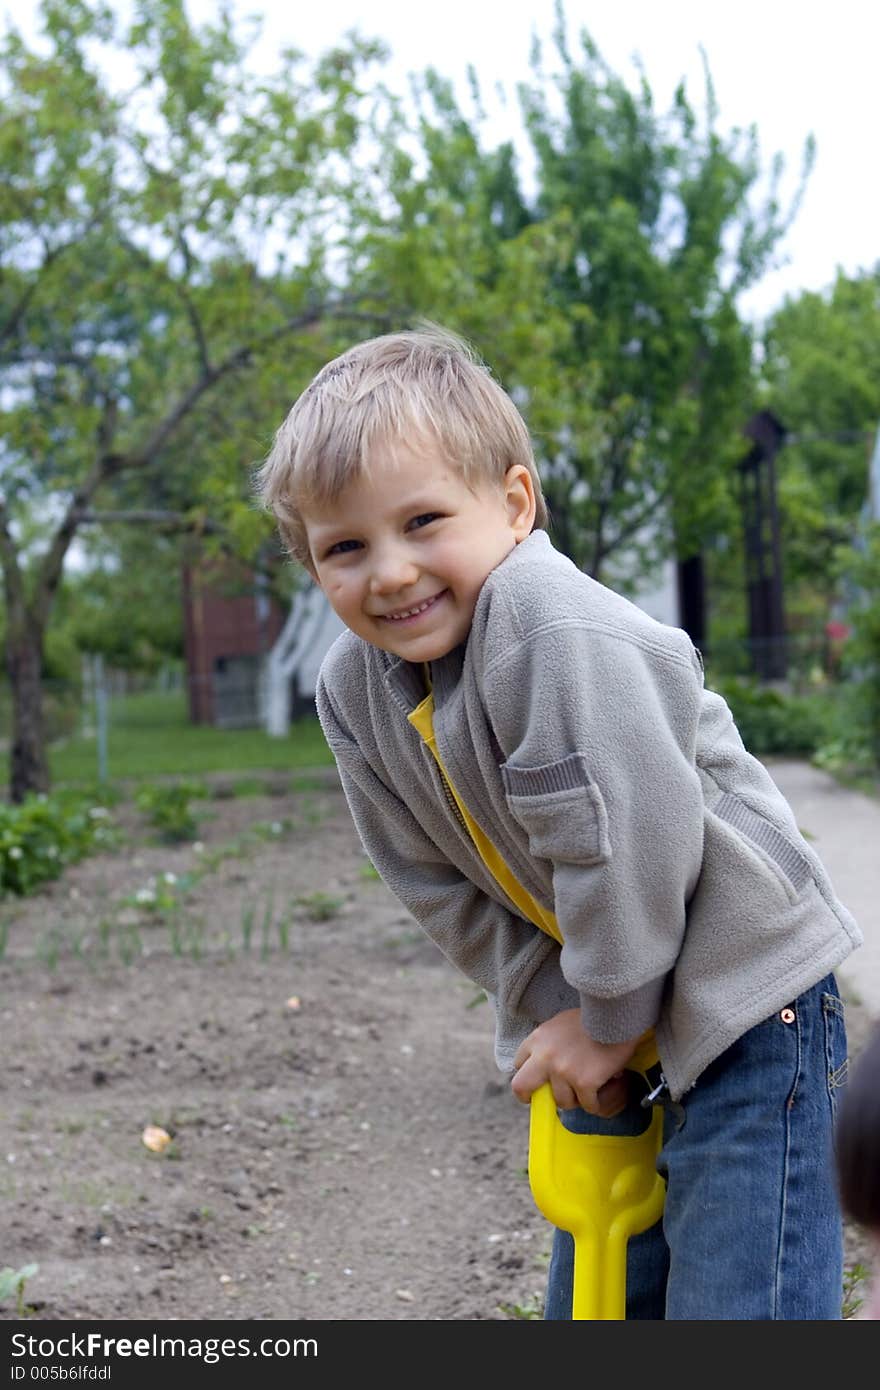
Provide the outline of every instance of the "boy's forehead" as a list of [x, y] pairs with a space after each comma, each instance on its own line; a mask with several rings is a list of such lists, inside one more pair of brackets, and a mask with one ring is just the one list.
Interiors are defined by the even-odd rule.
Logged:
[[341, 481], [332, 493], [302, 498], [300, 510], [307, 527], [332, 525], [335, 520], [353, 512], [380, 507], [383, 511], [403, 509], [423, 496], [428, 501], [431, 488], [448, 490], [468, 486], [461, 466], [433, 443], [423, 445], [400, 440], [372, 449], [360, 469]]
[[299, 510], [308, 529], [329, 527], [345, 519], [345, 524], [360, 514], [391, 512], [424, 502], [438, 501], [462, 488], [471, 493], [478, 493], [495, 481], [481, 476], [471, 478], [462, 462], [434, 436], [414, 434], [413, 438], [401, 435], [375, 441], [357, 463], [342, 475], [337, 475], [328, 488], [304, 488], [299, 499]]
[[387, 435], [374, 441], [366, 455], [364, 472], [384, 467], [417, 472], [421, 470], [428, 474], [442, 469], [459, 471], [450, 451], [437, 436], [430, 432], [413, 430], [406, 433]]
[[342, 486], [353, 491], [361, 484], [367, 489], [391, 486], [404, 490], [414, 490], [425, 484], [455, 483], [463, 479], [463, 471], [459, 462], [434, 439], [415, 439], [397, 438], [374, 444], [367, 454], [360, 472]]

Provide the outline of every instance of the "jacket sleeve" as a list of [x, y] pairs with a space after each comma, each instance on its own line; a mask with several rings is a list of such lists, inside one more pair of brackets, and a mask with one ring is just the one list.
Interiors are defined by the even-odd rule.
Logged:
[[585, 1030], [599, 1041], [629, 1040], [657, 1022], [663, 991], [684, 939], [687, 903], [698, 881], [702, 856], [703, 796], [694, 758], [702, 692], [702, 668], [685, 633], [628, 635], [576, 621], [549, 622], [505, 647], [484, 670], [485, 700], [505, 759], [501, 769], [509, 811], [528, 837], [530, 853], [551, 866], [555, 914], [564, 940], [560, 961], [564, 977], [578, 993]]
[[363, 847], [383, 881], [454, 966], [491, 996], [496, 1009], [523, 1020], [523, 1032], [566, 1008], [577, 1007], [577, 994], [566, 985], [559, 966], [559, 946], [551, 938], [498, 903], [469, 880], [434, 843], [399, 796], [371, 766], [340, 718], [325, 684], [318, 682], [317, 705], [322, 727], [337, 764], [344, 793]]

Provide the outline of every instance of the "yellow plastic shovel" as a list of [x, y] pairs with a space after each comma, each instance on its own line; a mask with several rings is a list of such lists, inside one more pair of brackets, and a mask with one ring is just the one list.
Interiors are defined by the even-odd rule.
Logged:
[[652, 1226], [662, 1214], [666, 1186], [654, 1167], [662, 1143], [663, 1107], [653, 1106], [650, 1125], [637, 1137], [574, 1133], [565, 1128], [558, 1114], [550, 1085], [546, 1083], [533, 1093], [530, 1107], [529, 1178], [533, 1197], [540, 1211], [553, 1225], [571, 1233], [575, 1242], [572, 1314], [574, 1320], [625, 1320], [626, 1292], [626, 1251], [628, 1239]]

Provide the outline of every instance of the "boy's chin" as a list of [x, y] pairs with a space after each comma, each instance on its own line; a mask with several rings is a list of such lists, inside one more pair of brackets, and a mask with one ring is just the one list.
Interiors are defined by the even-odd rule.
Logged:
[[408, 649], [385, 647], [384, 650], [401, 659], [418, 665], [439, 661], [450, 653], [458, 644], [450, 644], [426, 645], [421, 649], [415, 647]]
[[376, 643], [387, 653], [414, 664], [422, 664], [439, 661], [460, 645], [462, 640], [452, 636], [445, 639], [438, 638], [432, 639], [426, 637], [422, 640], [405, 642], [401, 641]]

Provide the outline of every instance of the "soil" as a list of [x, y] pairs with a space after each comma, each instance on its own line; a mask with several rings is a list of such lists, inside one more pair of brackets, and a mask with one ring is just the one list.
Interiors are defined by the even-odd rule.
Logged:
[[[39, 1265], [24, 1287], [24, 1308], [3, 1304], [0, 1319], [69, 1320], [279, 1319], [478, 1320], [540, 1317], [551, 1231], [532, 1201], [526, 1173], [529, 1111], [515, 1100], [493, 1064], [491, 1010], [480, 993], [450, 966], [370, 871], [333, 774], [264, 784], [257, 795], [241, 796], [218, 780], [210, 800], [197, 803], [199, 843], [159, 845], [131, 805], [112, 811], [123, 838], [116, 849], [84, 860], [38, 894], [3, 909], [0, 962], [0, 1197], [4, 1238], [0, 1266]], [[854, 1310], [866, 1251], [858, 1231], [847, 1229], [847, 1257]], [[854, 1054], [870, 1023], [858, 1001], [850, 1002], [848, 1025]], [[162, 1152], [143, 1142], [150, 1124], [171, 1136]], [[167, 900], [157, 907], [134, 899], [153, 882]]]

